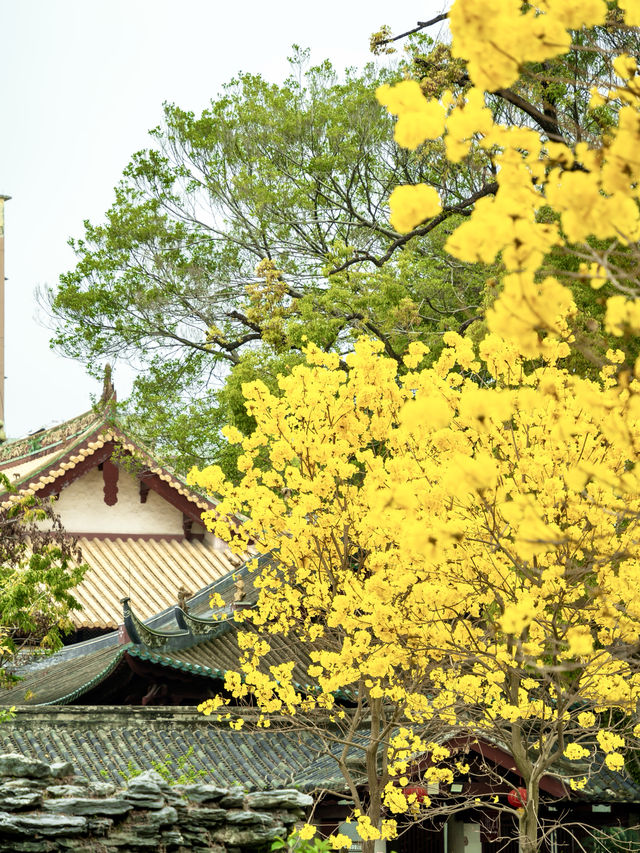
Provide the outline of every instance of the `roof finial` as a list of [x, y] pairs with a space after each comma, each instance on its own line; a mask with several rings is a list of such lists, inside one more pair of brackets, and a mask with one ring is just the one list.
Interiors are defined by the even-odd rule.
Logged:
[[106, 362], [104, 370], [103, 387], [100, 403], [103, 405], [116, 401], [116, 394], [114, 386], [112, 382], [112, 368], [110, 364]]

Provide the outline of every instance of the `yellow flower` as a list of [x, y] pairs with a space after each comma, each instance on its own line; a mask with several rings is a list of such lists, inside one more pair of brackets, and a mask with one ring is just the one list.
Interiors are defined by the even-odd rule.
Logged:
[[425, 220], [434, 216], [441, 211], [441, 203], [437, 192], [433, 187], [422, 184], [417, 185], [404, 185], [396, 187], [391, 194], [389, 201], [391, 211], [390, 222], [395, 229], [402, 233], [409, 232]]

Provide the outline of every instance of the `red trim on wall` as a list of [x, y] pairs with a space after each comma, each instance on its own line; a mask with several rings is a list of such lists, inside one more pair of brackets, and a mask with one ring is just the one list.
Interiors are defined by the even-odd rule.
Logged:
[[[105, 443], [103, 447], [98, 449], [94, 453], [75, 465], [75, 467], [68, 470], [61, 476], [56, 478], [53, 483], [48, 483], [36, 493], [38, 497], [47, 497], [53, 494], [57, 494], [71, 483], [88, 472], [88, 471], [109, 459], [112, 454], [115, 444], [111, 441]], [[64, 461], [69, 461], [71, 455], [77, 455], [78, 450], [74, 449], [73, 453], [71, 453], [55, 463], [55, 468], [58, 468]], [[36, 482], [42, 475], [46, 475], [46, 470], [28, 482]], [[27, 487], [27, 483], [23, 488]]]
[[[481, 739], [469, 736], [458, 736], [445, 741], [444, 745], [453, 752], [460, 750], [470, 750], [478, 754], [484, 759], [492, 762], [505, 770], [514, 773], [518, 778], [522, 778], [516, 768], [514, 757], [504, 749]], [[554, 797], [561, 798], [568, 797], [569, 793], [562, 781], [550, 775], [544, 775], [540, 781], [540, 789]], [[426, 756], [418, 765], [421, 769], [431, 764], [430, 758]]]
[[202, 523], [201, 515], [205, 511], [181, 494], [172, 486], [157, 475], [148, 471], [142, 473], [140, 476], [141, 483], [146, 485], [181, 512], [193, 521]]

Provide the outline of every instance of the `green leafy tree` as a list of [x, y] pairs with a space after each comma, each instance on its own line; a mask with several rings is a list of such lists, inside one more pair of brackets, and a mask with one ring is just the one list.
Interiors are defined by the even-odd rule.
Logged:
[[[81, 608], [72, 592], [82, 579], [88, 567], [81, 563], [81, 553], [75, 541], [64, 531], [51, 501], [40, 501], [33, 497], [14, 500], [8, 507], [0, 507], [0, 686], [11, 681], [11, 666], [19, 652], [27, 648], [33, 651], [51, 651], [61, 647], [63, 634], [71, 628], [70, 613]], [[6, 477], [0, 474], [0, 484], [5, 494], [13, 491]]]
[[[292, 75], [280, 86], [243, 73], [199, 116], [165, 104], [164, 123], [152, 132], [154, 146], [133, 156], [102, 225], [85, 224], [85, 237], [72, 242], [78, 262], [48, 299], [56, 328], [55, 345], [97, 371], [103, 359], [127, 358], [141, 370], [130, 408], [136, 427], [181, 468], [229, 453], [217, 437], [205, 440], [203, 427], [246, 420], [238, 388], [259, 370], [269, 376], [299, 360], [302, 343], [309, 339], [325, 350], [345, 351], [361, 332], [382, 339], [387, 353], [398, 360], [410, 340], [421, 339], [438, 349], [443, 330], [463, 329], [482, 314], [484, 274], [445, 255], [439, 225], [464, 214], [486, 189], [483, 174], [466, 168], [445, 185], [424, 153], [409, 154], [394, 143], [392, 120], [375, 99], [375, 87], [404, 73], [368, 67], [362, 72], [348, 71], [340, 78], [328, 62], [305, 71], [307, 53], [298, 50], [292, 60]], [[447, 207], [439, 222], [428, 223], [406, 236], [389, 226], [387, 199], [396, 183], [438, 181]]]

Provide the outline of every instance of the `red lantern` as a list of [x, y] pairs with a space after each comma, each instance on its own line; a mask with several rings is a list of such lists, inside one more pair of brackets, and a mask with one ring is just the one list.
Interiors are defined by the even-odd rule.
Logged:
[[413, 794], [417, 795], [416, 796], [416, 802], [423, 803], [428, 796], [428, 792], [427, 788], [418, 785], [414, 785], [403, 788], [403, 793], [406, 798]]
[[524, 808], [527, 801], [527, 790], [524, 788], [520, 788], [509, 791], [507, 798], [508, 803], [515, 808]]

